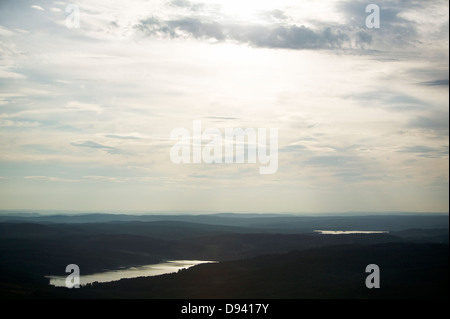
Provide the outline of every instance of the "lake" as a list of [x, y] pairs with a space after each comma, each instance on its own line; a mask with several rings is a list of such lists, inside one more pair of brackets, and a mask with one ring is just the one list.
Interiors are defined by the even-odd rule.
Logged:
[[[189, 268], [196, 265], [206, 263], [216, 263], [213, 261], [187, 260], [175, 260], [173, 261], [169, 261], [157, 264], [153, 264], [135, 267], [131, 267], [117, 270], [110, 270], [103, 272], [87, 275], [82, 275], [82, 269], [80, 269], [80, 284], [81, 286], [95, 282], [101, 283], [106, 282], [116, 281], [121, 279], [142, 277], [155, 276], [164, 274], [175, 273], [184, 268]], [[44, 276], [50, 280], [49, 284], [56, 287], [66, 287], [66, 279], [69, 274], [68, 272], [67, 276]]]
[[357, 230], [353, 231], [344, 231], [326, 230], [315, 230], [313, 231], [322, 234], [340, 235], [343, 234], [379, 234], [390, 233], [387, 231], [361, 231]]

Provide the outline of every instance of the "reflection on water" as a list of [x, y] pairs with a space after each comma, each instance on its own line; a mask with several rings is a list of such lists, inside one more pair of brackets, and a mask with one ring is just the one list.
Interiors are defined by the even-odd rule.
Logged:
[[322, 230], [315, 230], [313, 231], [322, 234], [340, 235], [343, 234], [377, 234], [390, 233], [387, 231], [357, 231], [359, 230], [353, 231], [340, 231]]
[[[169, 261], [162, 263], [142, 266], [110, 271], [88, 275], [80, 275], [80, 284], [84, 285], [96, 282], [100, 283], [105, 282], [115, 281], [126, 278], [133, 278], [145, 276], [155, 276], [165, 274], [173, 273], [184, 268], [189, 268], [196, 265], [204, 263], [211, 263], [214, 261], [184, 260], [177, 260], [173, 261]], [[57, 287], [66, 287], [66, 276], [45, 276], [50, 279], [50, 285]]]

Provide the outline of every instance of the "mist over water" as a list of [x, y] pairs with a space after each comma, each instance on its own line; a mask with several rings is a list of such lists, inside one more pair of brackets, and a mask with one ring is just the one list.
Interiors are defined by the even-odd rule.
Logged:
[[[163, 263], [146, 265], [145, 266], [133, 267], [117, 270], [108, 271], [87, 275], [82, 275], [82, 270], [81, 268], [80, 282], [81, 286], [94, 283], [95, 282], [101, 283], [115, 281], [132, 278], [154, 276], [165, 274], [174, 273], [182, 269], [186, 269], [199, 264], [208, 263], [214, 263], [214, 261], [186, 260], [175, 260], [173, 261], [168, 261]], [[50, 279], [49, 284], [56, 287], [66, 287], [66, 276], [45, 276]]]

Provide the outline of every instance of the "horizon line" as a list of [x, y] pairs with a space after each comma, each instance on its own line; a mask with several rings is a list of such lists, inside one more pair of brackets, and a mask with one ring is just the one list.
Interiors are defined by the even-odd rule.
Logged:
[[0, 215], [6, 215], [9, 213], [20, 213], [30, 215], [44, 216], [49, 215], [60, 215], [67, 216], [90, 215], [96, 214], [109, 215], [139, 215], [141, 216], [150, 215], [222, 215], [227, 214], [242, 215], [263, 215], [306, 216], [327, 216], [366, 215], [364, 216], [373, 215], [450, 215], [450, 212], [422, 211], [355, 211], [327, 212], [255, 212], [233, 211], [208, 211], [186, 210], [80, 210], [58, 209], [0, 209]]

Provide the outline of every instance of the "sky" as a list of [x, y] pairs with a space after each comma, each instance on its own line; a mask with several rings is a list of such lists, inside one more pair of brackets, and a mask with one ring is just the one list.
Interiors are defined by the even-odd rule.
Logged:
[[[449, 1], [373, 1], [215, 0], [80, 0], [76, 1], [0, 0], [0, 209], [32, 209], [118, 211], [288, 212], [449, 212]], [[176, 141], [170, 138], [173, 129], [182, 128], [192, 133], [190, 143], [195, 139], [193, 124], [201, 121], [203, 129], [211, 128], [220, 133], [229, 128], [278, 129], [278, 168], [274, 174], [260, 174], [261, 163], [174, 163], [169, 156]], [[376, 11], [365, 12], [370, 3], [379, 7], [379, 28], [369, 26], [365, 20]]]

